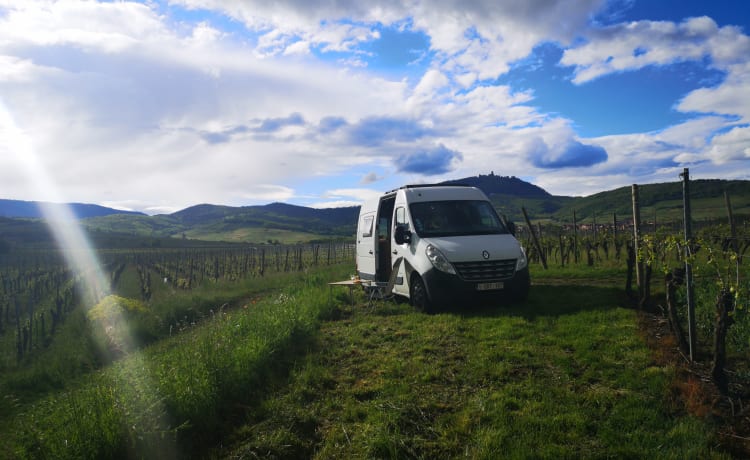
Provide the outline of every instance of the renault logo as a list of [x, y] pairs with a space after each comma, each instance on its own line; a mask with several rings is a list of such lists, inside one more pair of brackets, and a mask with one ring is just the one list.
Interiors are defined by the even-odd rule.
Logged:
[[485, 249], [482, 253], [482, 257], [486, 260], [490, 258], [490, 253], [486, 250]]

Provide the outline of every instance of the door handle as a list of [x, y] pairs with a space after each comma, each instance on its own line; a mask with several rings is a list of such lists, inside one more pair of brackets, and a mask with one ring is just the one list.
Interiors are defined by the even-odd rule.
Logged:
[[396, 255], [399, 253], [397, 252], [399, 251], [395, 250], [391, 252], [393, 253], [392, 254]]
[[374, 254], [373, 250], [370, 250], [368, 251], [370, 255], [373, 255]]

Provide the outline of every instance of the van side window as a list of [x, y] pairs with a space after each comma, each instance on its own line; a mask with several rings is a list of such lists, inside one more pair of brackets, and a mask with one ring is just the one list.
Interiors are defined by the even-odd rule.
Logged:
[[406, 209], [403, 207], [399, 207], [396, 209], [395, 218], [395, 227], [404, 226], [408, 228], [409, 224], [406, 216]]
[[372, 237], [373, 233], [373, 229], [372, 229], [374, 217], [372, 216], [365, 216], [362, 223], [361, 232], [362, 237]]
[[378, 230], [378, 236], [379, 240], [385, 241], [388, 237], [389, 233], [389, 217], [382, 217], [379, 219]]

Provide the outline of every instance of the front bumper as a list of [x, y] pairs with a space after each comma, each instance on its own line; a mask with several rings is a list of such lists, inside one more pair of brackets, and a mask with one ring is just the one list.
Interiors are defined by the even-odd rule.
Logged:
[[503, 289], [483, 290], [478, 289], [479, 282], [473, 282], [465, 281], [457, 275], [448, 274], [433, 268], [423, 274], [423, 279], [431, 304], [438, 306], [448, 306], [453, 305], [462, 306], [462, 302], [466, 300], [495, 302], [499, 300], [521, 300], [525, 297], [530, 285], [530, 277], [528, 267], [516, 272], [512, 278], [500, 280], [503, 284]]

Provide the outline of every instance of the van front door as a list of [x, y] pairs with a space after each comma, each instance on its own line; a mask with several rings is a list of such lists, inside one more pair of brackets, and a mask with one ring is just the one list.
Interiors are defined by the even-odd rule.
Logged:
[[398, 258], [403, 257], [404, 259], [399, 266], [399, 270], [394, 287], [394, 292], [401, 295], [408, 296], [408, 284], [404, 281], [406, 278], [409, 252], [409, 243], [405, 243], [400, 245], [395, 242], [395, 229], [401, 227], [406, 230], [410, 230], [405, 204], [402, 204], [396, 204], [396, 208], [394, 214], [394, 229], [392, 237], [392, 245], [391, 264], [395, 263]]

